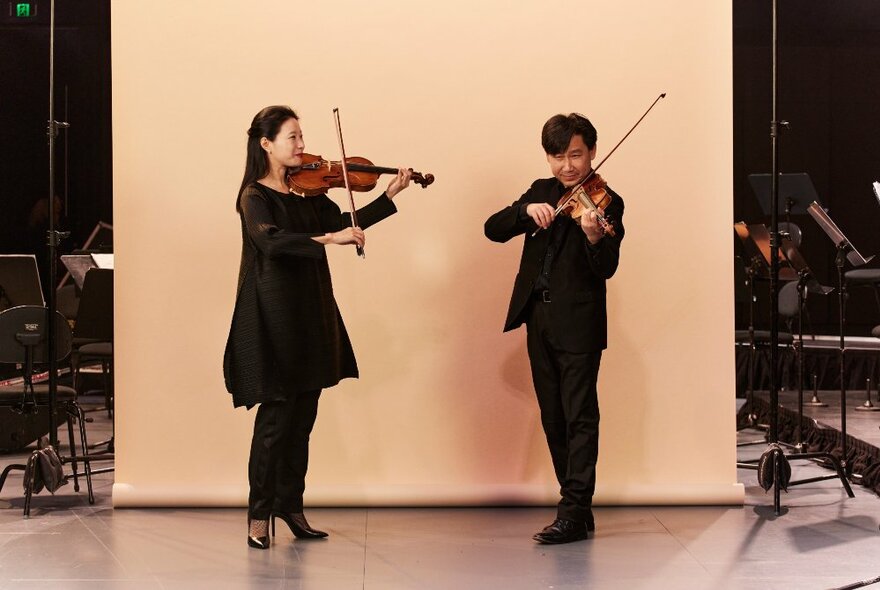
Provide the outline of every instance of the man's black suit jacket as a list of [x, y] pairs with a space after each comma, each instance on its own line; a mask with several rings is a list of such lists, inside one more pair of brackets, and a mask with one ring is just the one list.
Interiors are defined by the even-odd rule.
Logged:
[[[619, 263], [620, 244], [624, 236], [622, 220], [624, 209], [623, 199], [607, 188], [613, 199], [606, 209], [606, 216], [613, 220], [616, 236], [605, 235], [595, 246], [589, 244], [578, 223], [568, 216], [557, 216], [555, 232], [562, 232], [560, 244], [551, 268], [549, 284], [550, 302], [551, 318], [551, 327], [558, 342], [569, 352], [587, 352], [604, 350], [607, 344], [606, 293], [605, 281], [615, 273]], [[521, 198], [492, 216], [485, 223], [485, 235], [492, 241], [505, 242], [518, 235], [525, 234], [522, 255], [504, 328], [505, 332], [516, 328], [525, 322], [537, 279], [543, 265], [551, 233], [545, 229], [532, 236], [538, 225], [524, 212], [529, 203], [548, 203], [555, 208], [565, 189], [556, 178], [536, 180]]]

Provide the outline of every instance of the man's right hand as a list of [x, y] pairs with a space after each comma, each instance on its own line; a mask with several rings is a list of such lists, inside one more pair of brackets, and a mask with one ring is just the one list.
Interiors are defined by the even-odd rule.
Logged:
[[546, 203], [532, 203], [526, 206], [526, 214], [533, 219], [538, 226], [543, 229], [547, 229], [553, 221], [555, 217], [555, 208]]

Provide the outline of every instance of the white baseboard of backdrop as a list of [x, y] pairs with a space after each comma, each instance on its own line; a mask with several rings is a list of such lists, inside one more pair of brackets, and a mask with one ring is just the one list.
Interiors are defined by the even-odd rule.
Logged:
[[[559, 500], [556, 486], [538, 484], [372, 485], [309, 486], [304, 502], [311, 507], [368, 507], [471, 506], [553, 506]], [[598, 485], [594, 499], [595, 506], [658, 505], [744, 505], [744, 487], [742, 483], [696, 484], [630, 484], [620, 487]], [[248, 490], [246, 485], [238, 484], [219, 485], [209, 484], [170, 486], [166, 485], [132, 484], [120, 482], [114, 484], [112, 501], [115, 508], [178, 507], [246, 507]]]

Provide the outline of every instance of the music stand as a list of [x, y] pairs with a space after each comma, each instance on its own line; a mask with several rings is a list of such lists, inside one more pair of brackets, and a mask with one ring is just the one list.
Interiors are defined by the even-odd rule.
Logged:
[[[756, 351], [755, 338], [755, 289], [754, 285], [757, 277], [761, 276], [765, 279], [769, 274], [769, 269], [761, 249], [751, 235], [749, 227], [743, 222], [734, 223], [734, 231], [743, 245], [748, 262], [745, 268], [749, 295], [749, 322], [747, 331], [749, 351], [747, 375], [748, 381], [746, 395], [748, 409], [748, 424], [753, 427], [760, 427], [754, 409], [753, 399], [754, 395], [754, 368]], [[765, 440], [738, 443], [738, 446], [763, 443]]]
[[[749, 350], [747, 404], [749, 408], [748, 422], [751, 426], [757, 428], [768, 428], [768, 426], [757, 424], [757, 417], [753, 414], [754, 380], [755, 360], [757, 348], [755, 334], [754, 307], [755, 301], [754, 284], [756, 279], [768, 280], [770, 276], [770, 259], [771, 253], [769, 232], [764, 224], [755, 224], [747, 225], [743, 222], [734, 223], [735, 232], [742, 242], [749, 261], [746, 271], [748, 277], [749, 293], [749, 317], [748, 338]], [[790, 267], [782, 252], [777, 252], [779, 264], [786, 265], [778, 270], [780, 280], [792, 281], [798, 278], [796, 271]], [[744, 446], [766, 442], [766, 441], [739, 442], [737, 446]]]
[[818, 294], [825, 295], [830, 294], [835, 288], [821, 285], [818, 281], [790, 236], [784, 235], [781, 238], [780, 253], [783, 255], [797, 275], [799, 280], [803, 280], [808, 291]]
[[[764, 224], [755, 224], [747, 225], [743, 222], [734, 224], [735, 231], [742, 242], [750, 263], [746, 270], [748, 278], [750, 303], [749, 312], [749, 343], [750, 347], [749, 370], [750, 387], [747, 393], [748, 401], [751, 409], [753, 390], [751, 385], [753, 378], [753, 368], [755, 348], [754, 341], [754, 282], [756, 278], [769, 279], [770, 249], [770, 233]], [[805, 297], [804, 288], [812, 292], [824, 295], [834, 290], [819, 284], [802, 256], [789, 236], [782, 236], [782, 247], [778, 252], [778, 259], [780, 263], [779, 274], [780, 280], [799, 282], [798, 288], [799, 296], [798, 314], [799, 327], [802, 321], [803, 302], [801, 296]], [[800, 365], [798, 370], [802, 373], [802, 330], [795, 345]], [[802, 406], [802, 375], [799, 375], [799, 406]], [[825, 405], [815, 396], [808, 405]], [[750, 414], [749, 420], [752, 425], [756, 425], [755, 417]], [[795, 447], [800, 448], [801, 443], [799, 439]]]
[[[87, 256], [92, 253], [103, 252], [112, 252], [112, 248], [113, 226], [102, 221], [99, 221], [83, 245], [81, 249], [74, 251], [73, 255], [82, 256]], [[58, 285], [59, 289], [65, 285], [67, 281], [72, 275], [68, 266], [68, 271], [61, 280]], [[81, 288], [82, 284], [81, 281], [76, 284]], [[66, 257], [62, 256], [62, 261]]]
[[[818, 202], [819, 198], [817, 193], [808, 174], [804, 173], [792, 173], [788, 174], [779, 174], [779, 198], [785, 207], [784, 211], [786, 222], [790, 222], [790, 214], [806, 214], [809, 204], [813, 202]], [[772, 174], [750, 174], [748, 179], [765, 215], [771, 215], [771, 200]]]
[[[794, 243], [789, 236], [783, 235], [781, 239], [780, 252], [786, 259], [798, 276], [797, 288], [798, 296], [798, 337], [794, 344], [798, 360], [798, 419], [795, 432], [795, 449], [799, 452], [803, 451], [802, 431], [803, 409], [803, 382], [804, 378], [803, 363], [803, 312], [808, 292], [824, 295], [831, 293], [834, 289], [820, 284], [817, 280]], [[814, 398], [809, 405], [823, 404], [814, 393]]]
[[842, 462], [845, 472], [849, 467], [847, 460], [847, 437], [846, 420], [847, 410], [845, 372], [845, 314], [846, 284], [844, 280], [844, 271], [845, 261], [849, 261], [853, 266], [863, 266], [873, 259], [873, 255], [867, 258], [861, 255], [821, 206], [817, 202], [813, 202], [808, 208], [808, 212], [833, 242], [837, 250], [836, 261], [838, 280], [839, 334], [840, 384], [841, 404]]
[[[104, 268], [93, 268], [87, 272], [83, 282], [82, 293], [77, 319], [73, 334], [75, 341], [89, 340], [97, 342], [111, 343], [110, 358], [106, 359], [106, 353], [88, 354], [83, 347], [77, 350], [78, 363], [82, 363], [84, 355], [101, 358], [104, 392], [107, 414], [113, 419], [113, 411], [112, 346], [114, 331], [114, 320], [113, 309], [114, 295], [113, 286], [114, 270]], [[107, 453], [112, 453], [115, 446], [115, 417], [113, 423], [113, 433], [110, 439], [91, 444], [90, 448], [107, 445]], [[92, 471], [93, 474], [114, 471], [112, 467]], [[74, 377], [74, 388], [79, 372], [77, 368]]]
[[[778, 269], [779, 279], [798, 280], [798, 316], [799, 334], [795, 345], [798, 356], [798, 421], [796, 426], [795, 445], [796, 455], [786, 458], [780, 449], [781, 461], [822, 459], [827, 461], [835, 468], [835, 474], [788, 482], [786, 486], [792, 486], [838, 478], [849, 497], [854, 497], [842, 465], [838, 459], [828, 452], [803, 453], [801, 424], [803, 415], [803, 391], [802, 314], [807, 291], [825, 295], [834, 290], [818, 283], [806, 262], [789, 236], [782, 236], [780, 248], [777, 253], [778, 261], [787, 266]], [[741, 222], [733, 225], [752, 261], [750, 268], [754, 269], [750, 274], [750, 280], [768, 268], [771, 254], [769, 230], [762, 224], [747, 225]], [[771, 402], [769, 411], [771, 427], [774, 431], [778, 430], [778, 404]], [[750, 306], [750, 372], [754, 353], [754, 332], [752, 324], [752, 310]], [[759, 469], [757, 462], [746, 461], [736, 463], [739, 468]], [[770, 347], [776, 345], [771, 338]], [[771, 388], [776, 386], [771, 381]]]
[[68, 276], [72, 277], [77, 287], [82, 291], [86, 273], [93, 268], [104, 269], [113, 269], [114, 265], [113, 254], [90, 253], [92, 254], [80, 254], [64, 255], [60, 257], [63, 264], [68, 270]]
[[28, 305], [45, 306], [35, 255], [13, 255], [1, 254], [0, 259], [0, 311], [22, 305]]
[[[743, 222], [734, 223], [734, 228], [744, 247], [747, 255], [755, 266], [755, 276], [764, 279], [769, 279], [771, 259], [770, 234], [768, 228], [763, 224], [751, 224], [747, 225]], [[780, 275], [780, 280], [788, 281], [797, 280], [798, 276], [796, 271], [790, 265], [781, 251], [777, 254], [779, 265], [786, 265], [779, 269]]]
[[95, 268], [86, 273], [77, 321], [74, 331], [74, 338], [108, 342], [112, 342], [114, 330], [113, 306], [114, 302], [113, 281], [114, 273], [113, 269], [103, 269]]
[[[743, 246], [749, 262], [746, 268], [747, 280], [749, 291], [749, 315], [748, 338], [749, 349], [747, 403], [749, 407], [749, 415], [748, 419], [751, 426], [760, 427], [753, 412], [754, 378], [756, 349], [755, 326], [755, 282], [757, 278], [768, 279], [770, 272], [769, 263], [770, 259], [769, 234], [766, 228], [763, 224], [746, 225], [745, 222], [734, 223], [734, 229]], [[784, 259], [780, 253], [779, 260], [784, 263]], [[754, 443], [740, 443], [740, 446]]]

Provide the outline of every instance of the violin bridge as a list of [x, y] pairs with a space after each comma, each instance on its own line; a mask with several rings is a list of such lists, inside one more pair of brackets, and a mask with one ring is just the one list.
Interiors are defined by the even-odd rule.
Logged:
[[587, 208], [595, 211], [597, 209], [595, 205], [586, 193], [586, 192], [582, 186], [575, 190], [575, 195], [582, 205]]

